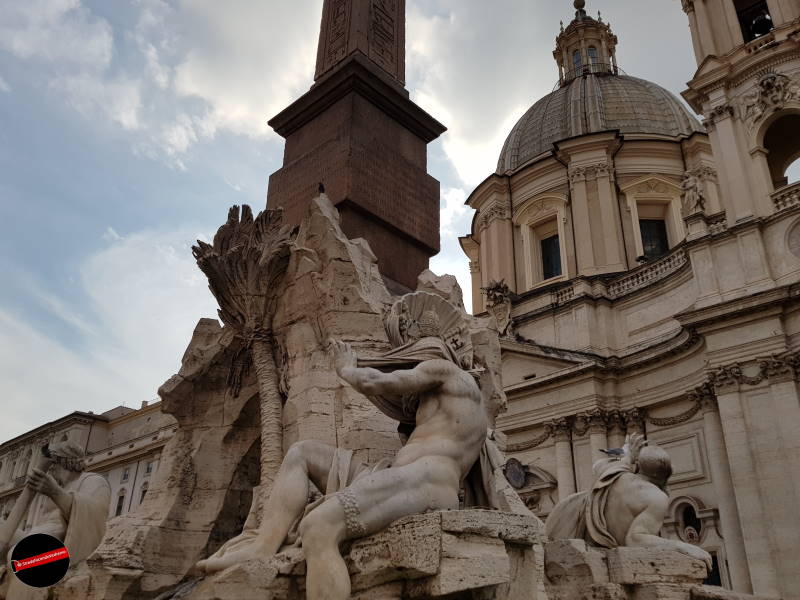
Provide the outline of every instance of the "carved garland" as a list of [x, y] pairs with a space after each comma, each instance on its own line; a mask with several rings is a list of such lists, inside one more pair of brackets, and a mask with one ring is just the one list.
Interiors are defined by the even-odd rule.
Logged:
[[709, 380], [690, 391], [686, 397], [694, 403], [689, 409], [677, 415], [662, 418], [650, 416], [648, 409], [634, 408], [626, 411], [597, 409], [547, 422], [542, 433], [533, 439], [507, 446], [507, 452], [519, 452], [539, 447], [551, 437], [567, 438], [572, 431], [579, 437], [602, 425], [606, 430], [616, 427], [630, 431], [641, 431], [644, 422], [660, 427], [669, 427], [688, 422], [702, 410], [716, 410], [716, 389], [736, 384], [757, 385], [770, 378], [782, 378], [790, 374], [796, 379], [800, 379], [800, 352], [792, 352], [780, 355], [774, 355], [758, 362], [758, 374], [750, 376], [745, 375], [740, 364], [734, 363], [709, 372]]
[[535, 438], [527, 441], [515, 444], [509, 444], [507, 447], [507, 452], [519, 452], [538, 447], [550, 438], [554, 429], [550, 423], [545, 423], [545, 429], [543, 433]]
[[757, 385], [770, 378], [784, 377], [791, 374], [797, 379], [800, 374], [800, 353], [790, 353], [782, 355], [774, 355], [758, 362], [758, 372], [754, 375], [746, 375], [741, 365], [737, 363], [717, 368], [709, 373], [709, 378], [714, 387], [726, 387], [736, 385]]

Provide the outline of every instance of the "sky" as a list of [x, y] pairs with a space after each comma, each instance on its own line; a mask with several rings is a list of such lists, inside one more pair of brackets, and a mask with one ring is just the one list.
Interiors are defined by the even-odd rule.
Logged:
[[[267, 120], [309, 89], [313, 76], [322, 0], [0, 0], [0, 353], [0, 442], [76, 410], [102, 412], [123, 404], [132, 408], [156, 398], [157, 388], [177, 370], [197, 319], [216, 315], [216, 304], [189, 251], [195, 239], [209, 239], [226, 217], [229, 205], [246, 203], [258, 210], [264, 208], [268, 176], [281, 166], [283, 140], [267, 126]], [[522, 113], [555, 86], [558, 71], [551, 55], [561, 19], [568, 23], [575, 13], [569, 0], [407, 0], [407, 85], [411, 98], [450, 129], [429, 147], [429, 172], [441, 182], [441, 253], [431, 261], [434, 272], [455, 274], [468, 292], [469, 268], [456, 238], [469, 232], [472, 213], [463, 202], [475, 186], [493, 172], [505, 137]], [[587, 11], [600, 11], [619, 37], [618, 63], [626, 73], [654, 81], [679, 94], [695, 70], [687, 21], [678, 0], [588, 0]]]

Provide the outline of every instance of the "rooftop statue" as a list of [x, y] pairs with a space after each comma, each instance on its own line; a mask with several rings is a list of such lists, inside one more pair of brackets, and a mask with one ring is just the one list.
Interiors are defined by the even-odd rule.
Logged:
[[[465, 482], [467, 504], [495, 507], [530, 514], [502, 477], [502, 455], [487, 436], [488, 417], [484, 395], [479, 385], [483, 370], [472, 368], [471, 352], [464, 338], [458, 339], [462, 311], [436, 295], [418, 291], [395, 302], [385, 324], [394, 349], [378, 358], [359, 358], [347, 342], [329, 342], [338, 377], [369, 398], [377, 408], [400, 423], [401, 438], [408, 439], [389, 465], [387, 460], [371, 467], [354, 459], [351, 451], [310, 440], [296, 443], [287, 451], [263, 513], [262, 526], [255, 532], [246, 532], [224, 545], [215, 555], [197, 564], [205, 572], [216, 572], [247, 559], [271, 557], [286, 543], [301, 544], [307, 563], [307, 598], [349, 598], [351, 586], [348, 571], [339, 549], [340, 542], [376, 533], [401, 517], [423, 512], [459, 508], [459, 491]], [[308, 501], [311, 483], [326, 495], [309, 505]]]
[[[22, 538], [35, 533], [45, 533], [62, 540], [70, 554], [71, 565], [75, 565], [90, 555], [99, 544], [105, 532], [111, 491], [107, 479], [96, 473], [86, 472], [84, 449], [74, 442], [64, 441], [45, 448], [14, 508], [0, 530], [0, 554], [4, 555]], [[0, 598], [19, 600], [46, 598], [48, 593], [47, 588], [34, 588], [20, 582], [2, 566], [0, 570]], [[17, 528], [33, 502], [37, 493], [45, 496], [41, 511], [29, 530]]]
[[705, 562], [708, 569], [712, 567], [711, 555], [699, 547], [679, 541], [660, 538], [659, 533], [668, 510], [669, 498], [665, 491], [667, 482], [672, 473], [670, 456], [660, 447], [651, 445], [639, 434], [628, 435], [621, 457], [606, 458], [595, 462], [593, 468], [596, 479], [591, 490], [570, 495], [556, 505], [546, 521], [546, 533], [552, 539], [582, 539], [590, 544], [606, 548], [614, 548], [619, 546], [650, 547], [674, 550]]

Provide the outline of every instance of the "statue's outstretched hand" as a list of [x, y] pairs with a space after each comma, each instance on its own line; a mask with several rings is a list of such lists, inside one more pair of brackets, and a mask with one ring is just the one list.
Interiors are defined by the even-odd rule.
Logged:
[[330, 340], [330, 345], [332, 349], [334, 357], [334, 365], [338, 374], [342, 375], [343, 370], [357, 367], [357, 356], [356, 354], [348, 343], [337, 340]]
[[631, 465], [635, 465], [637, 462], [642, 448], [648, 444], [647, 440], [645, 439], [643, 435], [636, 433], [627, 435], [624, 447], [625, 453], [624, 460]]

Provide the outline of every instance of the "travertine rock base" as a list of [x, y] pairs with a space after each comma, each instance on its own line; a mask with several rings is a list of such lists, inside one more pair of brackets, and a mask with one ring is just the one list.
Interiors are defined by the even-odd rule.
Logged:
[[546, 588], [549, 600], [755, 600], [755, 596], [735, 593], [723, 588], [701, 585], [706, 575], [706, 569], [702, 562], [670, 550], [623, 547], [612, 549], [589, 547], [581, 540], [559, 540], [545, 544]]
[[[447, 598], [451, 600], [545, 600], [544, 576], [543, 527], [538, 519], [531, 516], [480, 510], [437, 512], [407, 517], [396, 522], [386, 530], [353, 543], [346, 557], [352, 581], [352, 599], [357, 600], [391, 600], [433, 598]], [[300, 600], [304, 598], [304, 565], [301, 551], [291, 549], [269, 561], [254, 561], [233, 567], [196, 585], [188, 594], [174, 597], [195, 600]]]
[[198, 558], [206, 555], [240, 530], [251, 503], [253, 485], [258, 482], [259, 442], [259, 406], [253, 373], [244, 378], [239, 396], [232, 395], [228, 382], [229, 368], [242, 345], [214, 319], [201, 319], [183, 358], [181, 371], [162, 386], [163, 410], [177, 418], [178, 430], [163, 450], [160, 468], [154, 476], [144, 502], [136, 511], [110, 521], [104, 538], [94, 554], [53, 591], [57, 598], [67, 600], [141, 598], [153, 597], [162, 589], [178, 582]]

